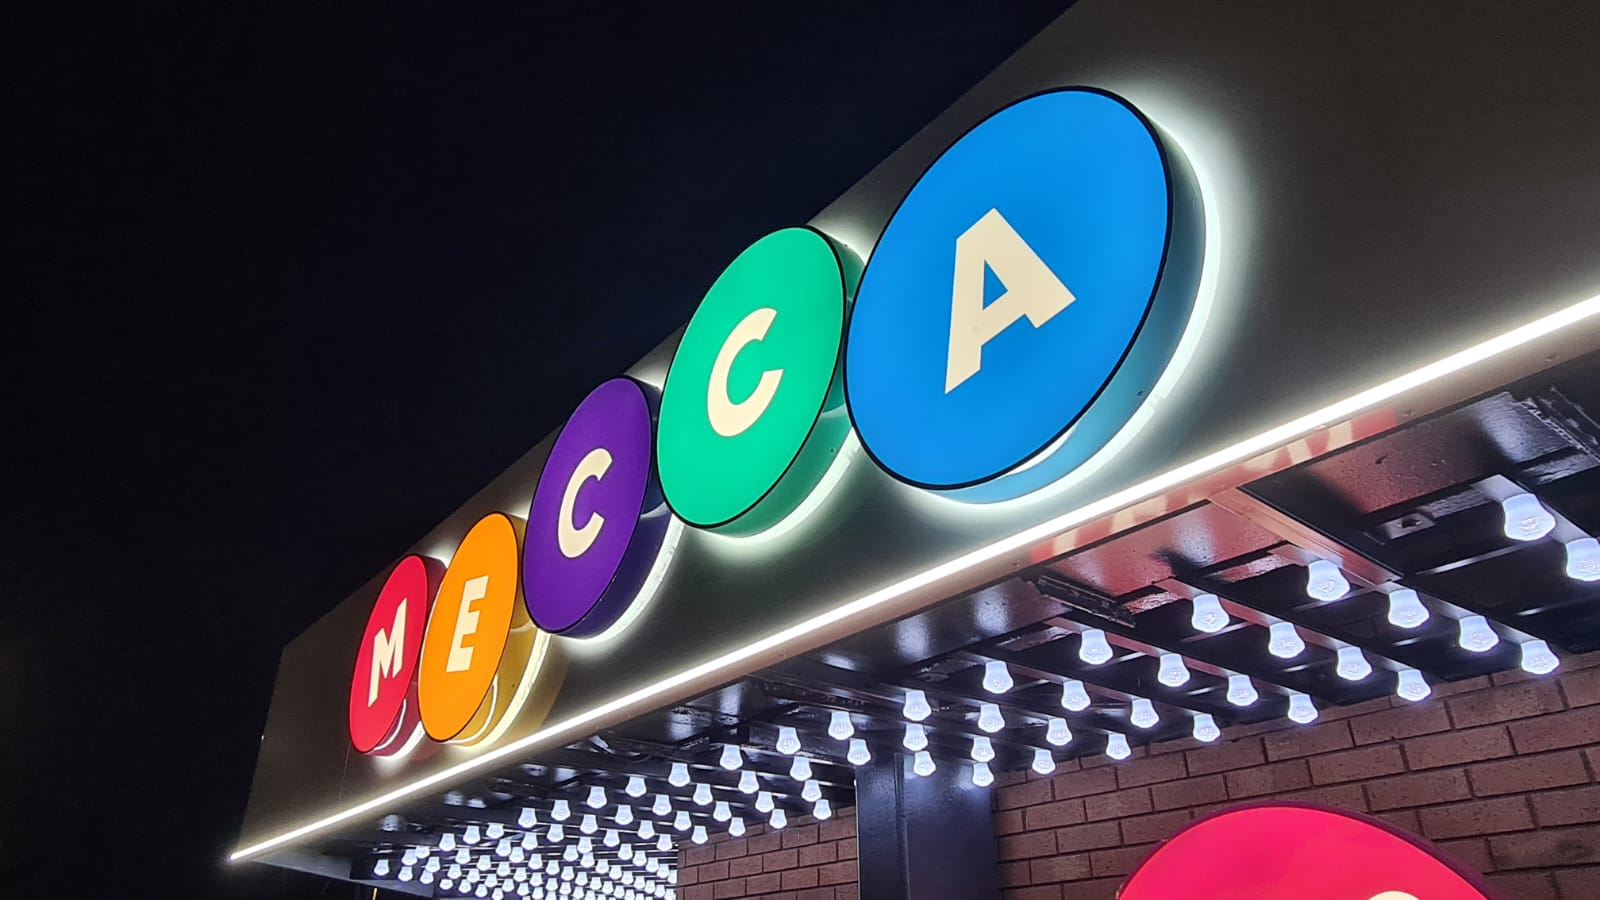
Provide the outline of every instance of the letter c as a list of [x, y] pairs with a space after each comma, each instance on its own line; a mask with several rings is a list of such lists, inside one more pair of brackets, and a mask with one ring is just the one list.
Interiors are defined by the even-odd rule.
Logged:
[[559, 548], [564, 556], [570, 559], [583, 555], [596, 541], [605, 523], [604, 516], [592, 512], [586, 522], [580, 527], [575, 526], [573, 518], [578, 492], [584, 483], [591, 479], [598, 480], [604, 476], [612, 464], [613, 456], [604, 448], [595, 448], [583, 457], [570, 476], [561, 500], [557, 524], [557, 536]]
[[721, 437], [734, 437], [749, 429], [769, 407], [776, 393], [783, 374], [783, 369], [770, 369], [763, 372], [755, 390], [743, 401], [734, 403], [728, 395], [728, 379], [735, 358], [745, 346], [764, 339], [776, 317], [777, 311], [772, 308], [759, 308], [750, 313], [734, 327], [719, 351], [712, 366], [707, 395], [707, 411], [711, 426]]

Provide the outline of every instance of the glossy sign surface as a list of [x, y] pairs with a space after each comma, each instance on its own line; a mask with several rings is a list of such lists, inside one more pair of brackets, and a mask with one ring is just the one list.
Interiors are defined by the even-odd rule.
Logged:
[[352, 744], [361, 753], [384, 753], [403, 743], [417, 725], [416, 671], [434, 585], [437, 581], [427, 561], [413, 554], [400, 560], [378, 593], [360, 644], [351, 683], [348, 720]]

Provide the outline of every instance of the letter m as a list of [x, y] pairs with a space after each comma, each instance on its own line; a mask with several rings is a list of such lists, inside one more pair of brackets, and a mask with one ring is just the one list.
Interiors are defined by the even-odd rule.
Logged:
[[379, 695], [380, 679], [392, 677], [401, 667], [401, 660], [405, 644], [405, 624], [407, 604], [408, 600], [403, 599], [397, 607], [394, 620], [388, 633], [381, 629], [377, 633], [374, 640], [368, 702], [369, 707], [375, 704]]

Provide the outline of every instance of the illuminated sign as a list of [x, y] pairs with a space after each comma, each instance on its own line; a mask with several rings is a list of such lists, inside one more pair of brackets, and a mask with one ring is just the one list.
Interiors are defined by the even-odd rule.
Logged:
[[817, 482], [848, 430], [841, 408], [837, 377], [850, 281], [847, 264], [831, 240], [811, 228], [787, 228], [765, 236], [741, 253], [715, 281], [690, 321], [672, 361], [664, 387], [657, 439], [658, 462], [664, 495], [670, 508], [691, 526], [748, 533], [764, 529], [792, 510]]
[[945, 151], [913, 187], [891, 219], [866, 266], [849, 331], [845, 378], [849, 409], [865, 449], [880, 466], [902, 481], [933, 489], [969, 488], [970, 499], [989, 500], [1018, 496], [1057, 479], [1105, 444], [1132, 415], [1169, 361], [1193, 306], [1198, 269], [1164, 274], [1177, 210], [1185, 260], [1194, 252], [1199, 223], [1191, 208], [1197, 202], [1178, 168], [1151, 125], [1121, 98], [1091, 90], [1059, 90], [1030, 97], [992, 114]]
[[535, 489], [529, 510], [523, 549], [523, 596], [534, 623], [544, 630], [576, 638], [601, 633], [621, 617], [638, 592], [661, 545], [668, 518], [661, 501], [652, 466], [653, 414], [647, 387], [629, 378], [618, 378], [601, 384], [580, 404], [556, 438]]
[[1380, 821], [1337, 810], [1297, 804], [1266, 804], [1233, 808], [1192, 823], [1163, 844], [1130, 875], [1118, 896], [1120, 900], [1145, 900], [1249, 898], [1253, 900], [1492, 900], [1496, 897], [1471, 874], [1420, 839], [1400, 832]]
[[429, 609], [442, 567], [432, 561], [414, 555], [403, 558], [394, 568], [378, 594], [359, 645], [350, 689], [348, 723], [352, 743], [359, 752], [386, 755], [401, 749], [420, 723], [416, 687], [417, 664]]

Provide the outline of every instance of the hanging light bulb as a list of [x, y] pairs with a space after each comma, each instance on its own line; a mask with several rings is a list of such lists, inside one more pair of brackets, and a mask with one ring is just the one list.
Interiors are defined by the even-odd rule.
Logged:
[[1554, 517], [1532, 493], [1519, 493], [1501, 501], [1504, 518], [1503, 530], [1507, 537], [1520, 541], [1532, 541], [1544, 537], [1554, 529], [1556, 522]]
[[625, 788], [625, 792], [628, 796], [636, 798], [643, 797], [647, 790], [645, 781], [643, 777], [638, 775], [631, 775]]
[[986, 787], [992, 785], [994, 781], [994, 776], [988, 764], [984, 762], [976, 762], [972, 771], [972, 782], [975, 786], [982, 787]]
[[673, 843], [671, 837], [665, 834], [660, 834], [657, 839], [656, 844], [657, 849], [661, 851], [667, 851], [672, 849]]
[[915, 689], [907, 692], [902, 713], [906, 719], [915, 722], [919, 722], [931, 715], [931, 707], [928, 702], [924, 691]]
[[467, 864], [471, 862], [473, 857], [469, 848], [465, 846], [460, 846], [457, 851], [454, 858], [459, 864]]
[[713, 809], [712, 818], [718, 822], [726, 822], [732, 817], [731, 809], [727, 801], [717, 801]]
[[[481, 831], [478, 825], [474, 823], [467, 826], [464, 831], [463, 836], [463, 841], [467, 844], [476, 844], [482, 840], [482, 836]], [[560, 803], [565, 801], [557, 801]]]
[[643, 840], [648, 841], [654, 838], [657, 833], [653, 823], [649, 820], [645, 820], [640, 823], [638, 831], [639, 837]]
[[985, 673], [982, 684], [986, 691], [995, 694], [1001, 694], [1010, 690], [1014, 685], [1014, 681], [1005, 662], [993, 659], [985, 664]]
[[1531, 674], [1542, 675], [1554, 671], [1560, 663], [1545, 640], [1533, 639], [1520, 644], [1520, 665], [1523, 670]]
[[550, 825], [547, 831], [546, 837], [547, 843], [558, 844], [564, 840], [565, 834], [563, 825], [558, 822]]
[[1305, 648], [1305, 644], [1298, 634], [1293, 624], [1288, 622], [1278, 622], [1270, 625], [1268, 650], [1275, 657], [1286, 659], [1298, 656]]
[[1132, 754], [1126, 736], [1120, 733], [1111, 733], [1108, 738], [1107, 756], [1115, 760], [1125, 760]]
[[495, 856], [506, 857], [510, 855], [512, 848], [512, 843], [510, 838], [502, 837], [497, 843], [494, 849]]
[[669, 784], [676, 787], [682, 787], [686, 785], [690, 782], [690, 775], [687, 764], [682, 762], [675, 762], [671, 764], [668, 780]]
[[1570, 578], [1587, 582], [1600, 581], [1600, 542], [1591, 537], [1584, 537], [1565, 543], [1567, 561], [1565, 571]]
[[854, 734], [854, 728], [848, 713], [841, 710], [836, 710], [831, 712], [829, 725], [827, 731], [828, 735], [833, 739], [842, 741], [848, 739]]
[[733, 771], [742, 768], [743, 757], [738, 746], [729, 743], [723, 747], [719, 761], [720, 766], [726, 770]]
[[525, 830], [534, 827], [537, 823], [537, 818], [536, 811], [531, 807], [523, 807], [520, 812], [517, 821], [518, 827]]
[[801, 749], [801, 742], [795, 728], [791, 726], [779, 726], [779, 736], [775, 744], [775, 748], [778, 752], [788, 755], [793, 755]]
[[618, 806], [613, 818], [617, 824], [625, 827], [630, 825], [636, 820], [631, 805], [623, 804]]
[[1336, 673], [1342, 678], [1349, 681], [1360, 681], [1372, 673], [1372, 667], [1359, 647], [1348, 646], [1338, 649], [1337, 654]]
[[1320, 559], [1309, 562], [1306, 591], [1307, 595], [1316, 600], [1329, 601], [1340, 599], [1350, 591], [1350, 584], [1337, 565], [1329, 561]]
[[492, 822], [487, 825], [485, 831], [486, 837], [491, 840], [497, 840], [505, 835], [505, 826], [498, 822]]
[[414, 878], [414, 870], [412, 866], [402, 866], [399, 871], [397, 876], [399, 881], [408, 882]]
[[1062, 707], [1070, 711], [1081, 711], [1089, 707], [1091, 701], [1082, 681], [1074, 679], [1069, 679], [1064, 683], [1061, 701]]
[[1287, 716], [1293, 721], [1300, 724], [1307, 724], [1317, 719], [1318, 711], [1308, 694], [1298, 693], [1291, 693]]
[[826, 820], [832, 818], [832, 810], [831, 805], [827, 799], [823, 798], [814, 802], [813, 809], [813, 817], [819, 820]]
[[1052, 717], [1047, 720], [1046, 741], [1055, 746], [1064, 746], [1072, 740], [1072, 733], [1065, 719], [1060, 717]]
[[764, 813], [772, 811], [775, 806], [774, 800], [770, 792], [764, 790], [758, 793], [756, 800], [754, 804], [757, 810]]
[[1426, 606], [1422, 604], [1416, 590], [1403, 588], [1389, 593], [1388, 621], [1398, 627], [1407, 628], [1415, 628], [1428, 620], [1430, 614]]
[[692, 797], [693, 802], [697, 805], [704, 806], [711, 804], [713, 797], [712, 791], [708, 783], [700, 783], [696, 787]]
[[808, 802], [813, 802], [822, 796], [822, 794], [819, 782], [814, 779], [809, 779], [805, 781], [801, 794], [802, 798]]
[[785, 811], [781, 809], [773, 809], [769, 818], [769, 827], [774, 831], [783, 829], [787, 824], [787, 817]]
[[1216, 724], [1214, 718], [1211, 714], [1202, 713], [1195, 716], [1193, 724], [1192, 735], [1196, 740], [1207, 743], [1217, 740], [1220, 736], [1220, 730]]
[[1106, 638], [1105, 631], [1098, 629], [1090, 629], [1082, 632], [1079, 650], [1079, 660], [1091, 665], [1102, 665], [1112, 658], [1113, 652]]
[[457, 845], [455, 834], [449, 831], [444, 831], [441, 835], [438, 848], [442, 851], [447, 852], [454, 850]]
[[1481, 653], [1489, 650], [1499, 644], [1499, 637], [1485, 617], [1478, 615], [1463, 617], [1459, 622], [1460, 630], [1458, 641], [1459, 646], [1469, 651]]
[[603, 787], [597, 785], [590, 788], [586, 801], [586, 805], [593, 809], [600, 809], [605, 807], [607, 803], [606, 793]]
[[864, 765], [871, 761], [871, 754], [864, 739], [852, 738], [849, 743], [849, 747], [846, 758], [852, 765], [859, 766]]
[[1216, 594], [1204, 593], [1193, 598], [1192, 602], [1191, 627], [1200, 632], [1213, 634], [1225, 629], [1230, 621]]
[[1396, 692], [1398, 697], [1414, 702], [1422, 700], [1431, 694], [1431, 688], [1425, 680], [1421, 672], [1414, 669], [1403, 669], [1398, 673], [1397, 688]]
[[672, 813], [672, 806], [670, 800], [666, 794], [657, 794], [651, 809], [652, 813], [658, 816], [664, 816]]
[[603, 835], [602, 842], [604, 846], [614, 848], [620, 845], [620, 835], [618, 831], [614, 829], [607, 829]]
[[746, 831], [746, 827], [743, 819], [737, 816], [730, 819], [728, 827], [728, 833], [732, 836], [737, 838], [743, 835]]
[[676, 830], [681, 832], [689, 829], [692, 823], [691, 819], [687, 810], [679, 810], [676, 815], [673, 822], [673, 826]]
[[759, 781], [755, 772], [751, 770], [744, 770], [741, 775], [738, 787], [741, 793], [750, 794], [756, 792], [759, 788]]
[[702, 845], [708, 842], [708, 835], [705, 826], [701, 825], [695, 825], [691, 837], [691, 841], [698, 845]]
[[797, 781], [803, 781], [813, 777], [812, 767], [809, 759], [805, 757], [799, 757], [797, 756], [791, 766], [790, 773], [790, 777]]
[[907, 750], [915, 751], [924, 749], [928, 744], [924, 726], [919, 723], [912, 722], [906, 725], [902, 743]]
[[1040, 775], [1048, 775], [1055, 772], [1056, 764], [1051, 753], [1044, 749], [1035, 749], [1031, 770]]
[[1161, 683], [1170, 687], [1178, 687], [1187, 683], [1192, 676], [1180, 655], [1175, 653], [1162, 653], [1159, 659], [1158, 679]]
[[1237, 707], [1246, 707], [1256, 702], [1260, 696], [1247, 675], [1229, 675], [1228, 682], [1228, 689], [1226, 697], [1229, 703]]
[[999, 708], [995, 703], [981, 703], [979, 717], [977, 722], [979, 729], [992, 734], [999, 731], [1004, 727], [1004, 719]]
[[1135, 698], [1132, 702], [1130, 720], [1135, 726], [1148, 729], [1155, 726], [1159, 721], [1159, 717], [1151, 701], [1144, 698]]
[[390, 860], [386, 857], [381, 857], [374, 862], [373, 872], [376, 876], [385, 877], [390, 873], [391, 869]]
[[936, 769], [935, 764], [929, 752], [925, 750], [915, 752], [912, 768], [914, 773], [919, 776], [925, 777], [934, 773]]
[[552, 803], [551, 818], [558, 822], [563, 822], [571, 818], [571, 814], [570, 805], [566, 799], [557, 799]]

